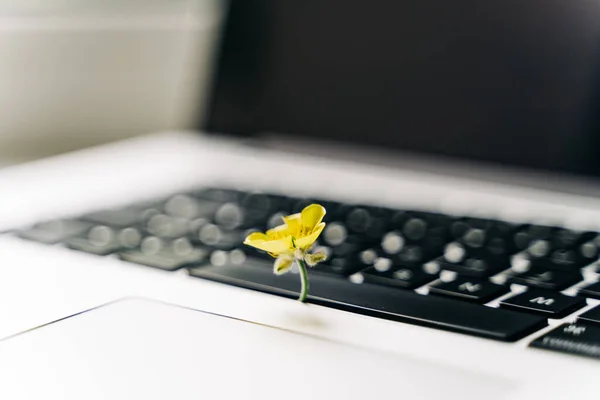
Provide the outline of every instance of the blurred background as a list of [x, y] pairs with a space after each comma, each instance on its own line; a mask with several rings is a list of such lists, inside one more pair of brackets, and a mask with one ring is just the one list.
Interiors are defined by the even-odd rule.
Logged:
[[220, 32], [223, 2], [218, 0], [3, 0], [0, 4], [0, 167], [110, 141], [161, 130], [190, 128], [199, 124], [208, 87], [216, 40]]

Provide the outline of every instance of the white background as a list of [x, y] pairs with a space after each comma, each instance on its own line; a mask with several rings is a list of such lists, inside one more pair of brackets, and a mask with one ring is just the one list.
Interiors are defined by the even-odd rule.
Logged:
[[108, 141], [166, 129], [194, 127], [204, 107], [204, 98], [209, 80], [214, 46], [224, 2], [217, 0], [133, 0], [121, 1], [9, 0], [0, 3], [0, 166]]

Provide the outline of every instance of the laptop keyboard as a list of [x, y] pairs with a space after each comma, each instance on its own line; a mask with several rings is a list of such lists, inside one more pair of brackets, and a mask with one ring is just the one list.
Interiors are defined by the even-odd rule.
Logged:
[[[16, 233], [20, 237], [47, 244], [60, 244], [75, 250], [102, 256], [114, 255], [128, 262], [169, 271], [184, 269], [192, 276], [292, 298], [296, 298], [301, 287], [296, 273], [276, 277], [272, 272], [273, 259], [266, 254], [241, 244], [246, 235], [253, 230], [263, 231], [282, 223], [281, 216], [301, 211], [308, 204], [315, 202], [325, 205], [327, 226], [315, 246], [328, 255], [327, 260], [309, 271], [311, 286], [308, 302], [372, 316], [505, 341], [515, 341], [547, 326], [549, 318], [562, 318], [586, 306], [586, 297], [600, 298], [600, 283], [582, 288], [575, 297], [560, 292], [583, 282], [582, 269], [596, 262], [600, 251], [600, 237], [597, 232], [575, 231], [559, 227], [512, 223], [488, 219], [450, 216], [438, 213], [347, 204], [319, 199], [310, 199], [215, 188], [206, 188], [154, 202], [141, 203], [118, 209], [101, 211], [70, 219], [44, 222]], [[577, 342], [576, 329], [596, 324], [598, 328], [589, 328], [590, 332], [600, 331], [599, 310], [592, 309], [574, 324], [562, 326], [536, 341], [535, 346], [567, 351], [583, 346], [554, 346], [567, 339]], [[521, 293], [511, 292], [511, 284], [521, 285]]]

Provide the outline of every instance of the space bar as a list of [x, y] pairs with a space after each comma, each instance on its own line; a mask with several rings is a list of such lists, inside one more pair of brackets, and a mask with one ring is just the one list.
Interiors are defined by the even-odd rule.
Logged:
[[[504, 341], [515, 341], [546, 326], [546, 318], [502, 309], [498, 309], [440, 297], [420, 295], [411, 291], [365, 283], [355, 284], [341, 278], [313, 272], [310, 276], [310, 290], [308, 302], [371, 316]], [[190, 275], [242, 287], [293, 298], [298, 296], [300, 286], [298, 274], [290, 274], [275, 276], [271, 267], [260, 260], [249, 260], [243, 265], [208, 266], [189, 269]]]

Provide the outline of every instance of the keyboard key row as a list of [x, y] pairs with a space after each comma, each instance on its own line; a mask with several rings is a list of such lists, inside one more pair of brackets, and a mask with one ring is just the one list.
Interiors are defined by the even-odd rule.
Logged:
[[[395, 288], [365, 283], [358, 285], [324, 274], [311, 274], [311, 290], [308, 297], [309, 302], [372, 316], [479, 336], [504, 341], [514, 341], [544, 327], [547, 321], [544, 317], [482, 306], [440, 297], [420, 295], [410, 291], [399, 290]], [[300, 289], [298, 277], [291, 274], [277, 276], [273, 275], [271, 269], [272, 265], [258, 260], [248, 260], [242, 265], [233, 265], [211, 266], [190, 269], [190, 274], [193, 276], [292, 298], [297, 297]]]

